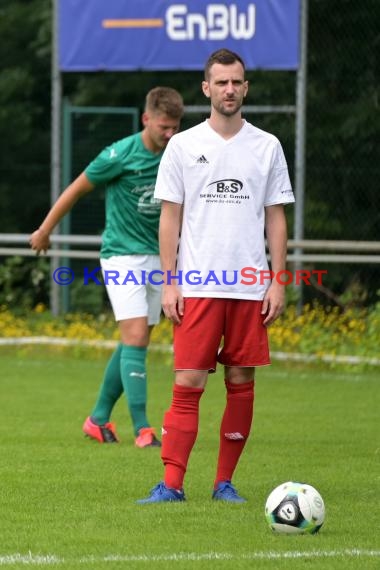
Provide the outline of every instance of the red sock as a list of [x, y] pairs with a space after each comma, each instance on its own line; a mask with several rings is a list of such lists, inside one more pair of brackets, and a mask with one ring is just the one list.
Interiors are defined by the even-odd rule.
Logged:
[[197, 437], [198, 429], [199, 407], [199, 401], [204, 391], [202, 388], [194, 388], [182, 386], [175, 384], [173, 391], [173, 397], [171, 406], [164, 416], [161, 458], [165, 466], [164, 482], [166, 486], [175, 489], [182, 489], [185, 474], [189, 456]]
[[227, 401], [220, 429], [220, 442], [217, 472], [215, 482], [215, 488], [220, 481], [231, 481], [234, 472], [249, 435], [251, 427], [253, 415], [254, 389], [254, 382], [252, 381], [241, 384], [233, 384], [226, 380], [225, 382], [227, 390]]

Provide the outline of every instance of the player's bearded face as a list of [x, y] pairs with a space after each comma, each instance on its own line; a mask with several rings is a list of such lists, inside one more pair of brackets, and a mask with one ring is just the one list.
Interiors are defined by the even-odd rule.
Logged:
[[239, 62], [230, 65], [214, 64], [210, 71], [210, 76], [208, 81], [203, 82], [203, 90], [206, 96], [210, 98], [212, 106], [217, 112], [225, 116], [232, 116], [240, 111], [246, 94], [248, 89], [248, 82], [244, 80], [244, 72], [243, 68]]
[[243, 97], [234, 96], [230, 96], [222, 99], [217, 95], [213, 96], [211, 93], [211, 103], [215, 110], [222, 115], [227, 116], [231, 116], [239, 112], [242, 106], [243, 102]]

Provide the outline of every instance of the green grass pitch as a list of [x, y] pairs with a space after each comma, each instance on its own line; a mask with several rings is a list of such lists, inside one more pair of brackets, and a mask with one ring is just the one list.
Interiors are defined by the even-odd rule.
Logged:
[[[187, 502], [179, 504], [135, 505], [163, 477], [159, 449], [136, 449], [125, 403], [121, 399], [114, 412], [121, 444], [101, 445], [84, 437], [81, 431], [83, 420], [92, 408], [107, 357], [91, 357], [91, 353], [67, 356], [36, 347], [32, 349], [1, 349], [0, 361], [0, 567], [5, 568], [57, 568], [74, 569], [173, 568], [290, 569], [380, 568], [379, 520], [380, 471], [379, 406], [379, 371], [358, 372], [355, 368], [330, 369], [308, 365], [277, 363], [257, 371], [254, 429], [236, 472], [234, 483], [248, 502], [242, 505], [215, 504], [210, 499], [217, 453], [219, 424], [225, 400], [222, 370], [210, 376], [206, 392], [202, 398], [199, 436], [191, 457], [185, 484]], [[327, 517], [320, 533], [314, 536], [282, 536], [273, 534], [265, 522], [264, 507], [267, 496], [274, 487], [287, 480], [304, 481], [316, 487], [325, 499]], [[170, 403], [172, 379], [170, 355], [151, 353], [149, 357], [149, 415], [154, 426], [160, 427], [163, 413]]]

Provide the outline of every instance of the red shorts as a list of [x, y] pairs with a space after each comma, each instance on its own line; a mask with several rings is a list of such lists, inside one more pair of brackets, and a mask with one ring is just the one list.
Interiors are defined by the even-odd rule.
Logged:
[[174, 326], [174, 364], [175, 370], [204, 370], [215, 371], [217, 362], [229, 367], [252, 367], [270, 364], [267, 329], [263, 324], [264, 315], [261, 315], [262, 301], [217, 298], [184, 298], [185, 306], [182, 324]]

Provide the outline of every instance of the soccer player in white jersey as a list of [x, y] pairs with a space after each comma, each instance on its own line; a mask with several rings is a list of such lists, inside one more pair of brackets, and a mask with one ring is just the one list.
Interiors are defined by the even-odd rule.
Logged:
[[[80, 198], [101, 184], [106, 185], [106, 225], [102, 237], [100, 259], [108, 295], [119, 327], [121, 341], [109, 360], [96, 403], [90, 415], [84, 422], [83, 430], [86, 435], [102, 443], [118, 442], [114, 423], [109, 420], [116, 402], [124, 391], [126, 396], [134, 430], [135, 442], [138, 447], [160, 446], [154, 430], [150, 425], [146, 413], [147, 397], [146, 356], [151, 330], [159, 321], [161, 310], [160, 287], [149, 282], [145, 284], [141, 278], [144, 272], [159, 270], [158, 231], [161, 204], [153, 196], [156, 175], [163, 151], [172, 135], [178, 131], [183, 111], [182, 96], [175, 90], [168, 87], [156, 87], [147, 93], [145, 108], [142, 118], [143, 130], [116, 142], [105, 148], [67, 188], [60, 196], [38, 229], [31, 235], [30, 245], [38, 253], [49, 248], [51, 231]], [[106, 279], [108, 272], [120, 276], [114, 281]], [[130, 279], [124, 282], [125, 277], [132, 274], [136, 276], [137, 283]]]
[[281, 146], [276, 137], [253, 126], [242, 118], [241, 108], [248, 89], [244, 63], [238, 54], [222, 48], [212, 54], [206, 64], [202, 91], [212, 104], [210, 118], [201, 124], [173, 136], [163, 154], [156, 183], [155, 196], [162, 200], [159, 236], [161, 262], [165, 283], [163, 289], [163, 307], [165, 314], [174, 324], [174, 357], [175, 381], [171, 406], [164, 416], [161, 454], [164, 465], [164, 478], [141, 503], [185, 500], [183, 484], [189, 457], [197, 436], [199, 401], [205, 388], [209, 372], [215, 371], [217, 362], [224, 366], [227, 401], [220, 428], [220, 446], [212, 499], [232, 502], [244, 502], [232, 483], [232, 477], [250, 432], [253, 415], [255, 367], [270, 364], [267, 336], [267, 328], [284, 310], [285, 288], [274, 278], [269, 282], [264, 237], [268, 240], [271, 259], [271, 270], [275, 274], [285, 269], [287, 245], [287, 232], [284, 205], [294, 201], [286, 163]]

